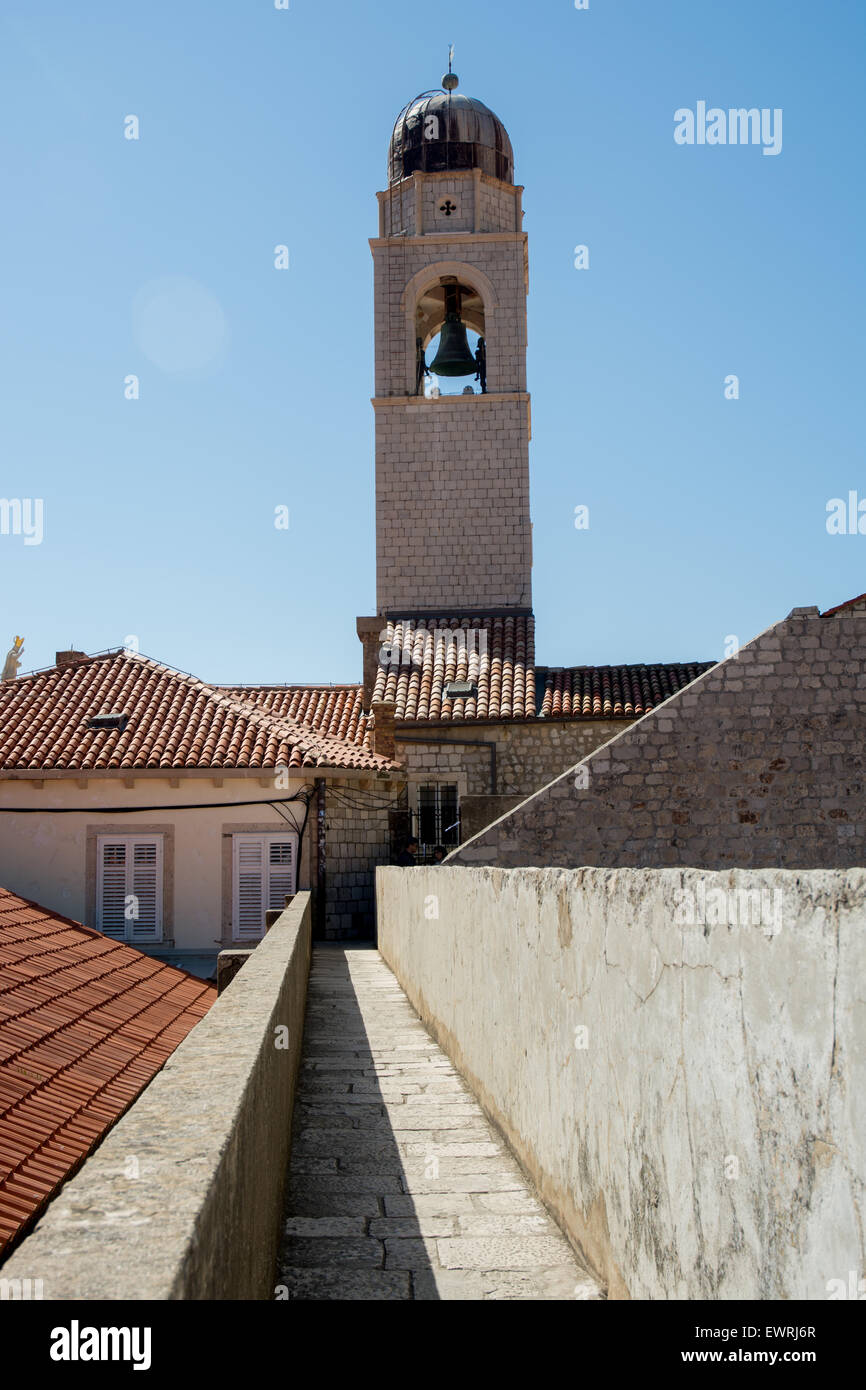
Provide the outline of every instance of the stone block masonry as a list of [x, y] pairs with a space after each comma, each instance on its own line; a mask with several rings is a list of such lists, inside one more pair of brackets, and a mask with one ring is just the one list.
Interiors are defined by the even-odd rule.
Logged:
[[[325, 789], [325, 894], [324, 933], [327, 940], [371, 940], [375, 934], [375, 868], [390, 861], [393, 848], [389, 812], [406, 806], [406, 781], [401, 777], [388, 781], [369, 778], [333, 780]], [[521, 799], [607, 739], [620, 725], [614, 721], [534, 721], [530, 724], [502, 724], [461, 730], [466, 738], [486, 738], [496, 747], [499, 793]], [[453, 782], [461, 791], [461, 817], [467, 816], [463, 836], [487, 825], [504, 808], [490, 795], [491, 761], [488, 749], [472, 744], [460, 746], [461, 725], [437, 728], [430, 736], [454, 739], [455, 743], [414, 742], [423, 732], [421, 725], [413, 733], [413, 742], [401, 741], [399, 722], [395, 732], [397, 751], [414, 786], [425, 781]], [[313, 869], [315, 921], [317, 905], [317, 828], [315, 814], [308, 821], [309, 856]]]
[[[324, 879], [325, 901], [324, 923], [325, 937], [330, 940], [372, 939], [374, 935], [375, 871], [377, 865], [388, 863], [391, 857], [389, 808], [396, 808], [403, 784], [371, 779], [356, 781], [334, 781], [327, 784], [325, 795], [325, 854]], [[310, 834], [315, 838], [316, 830], [312, 824]], [[314, 912], [319, 908], [314, 894]]]
[[470, 595], [473, 608], [531, 608], [531, 537], [529, 507], [528, 422], [526, 398], [489, 395], [412, 401], [402, 405], [376, 404], [377, 609], [381, 613], [425, 611], [459, 612]]
[[797, 610], [585, 759], [580, 772], [570, 769], [456, 851], [453, 862], [504, 866], [731, 867], [841, 868], [866, 865], [866, 599], [821, 616], [817, 609]]

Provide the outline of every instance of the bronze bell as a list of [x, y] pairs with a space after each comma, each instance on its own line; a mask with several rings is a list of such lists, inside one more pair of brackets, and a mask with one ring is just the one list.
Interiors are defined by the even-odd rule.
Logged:
[[460, 292], [456, 281], [445, 284], [445, 319], [442, 325], [438, 353], [428, 369], [438, 376], [453, 377], [475, 376], [478, 372], [478, 364], [468, 342], [467, 331], [460, 318]]

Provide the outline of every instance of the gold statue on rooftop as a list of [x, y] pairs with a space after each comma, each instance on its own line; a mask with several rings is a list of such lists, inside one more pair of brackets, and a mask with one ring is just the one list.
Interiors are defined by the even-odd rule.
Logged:
[[24, 638], [16, 635], [12, 646], [7, 654], [2, 674], [0, 680], [5, 681], [15, 679], [21, 664], [19, 657], [24, 645]]

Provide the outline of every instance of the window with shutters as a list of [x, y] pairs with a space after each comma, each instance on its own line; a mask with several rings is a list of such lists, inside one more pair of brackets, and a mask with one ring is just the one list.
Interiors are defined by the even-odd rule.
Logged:
[[267, 910], [283, 910], [286, 896], [292, 896], [296, 890], [297, 835], [275, 833], [271, 834], [233, 834], [233, 936], [235, 940], [261, 939], [265, 931], [265, 914]]
[[134, 944], [162, 941], [163, 920], [163, 836], [110, 835], [97, 837], [97, 888], [96, 925], [105, 935]]

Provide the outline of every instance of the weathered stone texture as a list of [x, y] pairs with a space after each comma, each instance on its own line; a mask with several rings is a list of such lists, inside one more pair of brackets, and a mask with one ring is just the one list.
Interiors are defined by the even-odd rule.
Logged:
[[459, 612], [469, 601], [473, 608], [531, 607], [531, 546], [529, 504], [528, 415], [526, 398], [503, 399], [491, 395], [418, 400], [401, 407], [377, 406], [376, 435], [377, 604], [379, 613], [428, 611]]
[[[276, 1296], [284, 1300], [599, 1298], [599, 1289], [533, 1192], [458, 1074], [424, 1028], [377, 951], [319, 948], [314, 953], [285, 1217]], [[330, 1157], [331, 1173], [310, 1172], [310, 1158]], [[339, 1066], [333, 1065], [336, 1046], [343, 1047]]]
[[509, 866], [638, 866], [697, 865], [710, 868], [774, 866], [811, 868], [856, 866], [866, 864], [866, 606], [866, 601], [821, 618], [815, 609], [779, 623], [587, 758], [458, 850], [455, 862]]
[[[379, 870], [379, 949], [424, 1020], [514, 1149], [544, 1200], [608, 1285], [609, 1296], [660, 1299], [826, 1299], [832, 1286], [866, 1263], [866, 1071], [862, 1041], [866, 1020], [862, 984], [866, 968], [866, 871], [587, 869], [476, 869], [443, 867], [407, 870]], [[424, 1215], [456, 1210], [424, 1206]], [[748, 892], [750, 913], [739, 910]]]
[[[390, 861], [389, 808], [396, 805], [402, 783], [360, 779], [328, 783], [325, 794], [326, 825], [324, 879], [325, 898], [324, 927], [327, 939], [347, 939], [370, 938], [374, 935], [375, 867]], [[315, 814], [313, 810], [309, 823], [313, 844], [314, 884], [318, 883]], [[314, 914], [320, 910], [317, 895], [314, 891]]]

